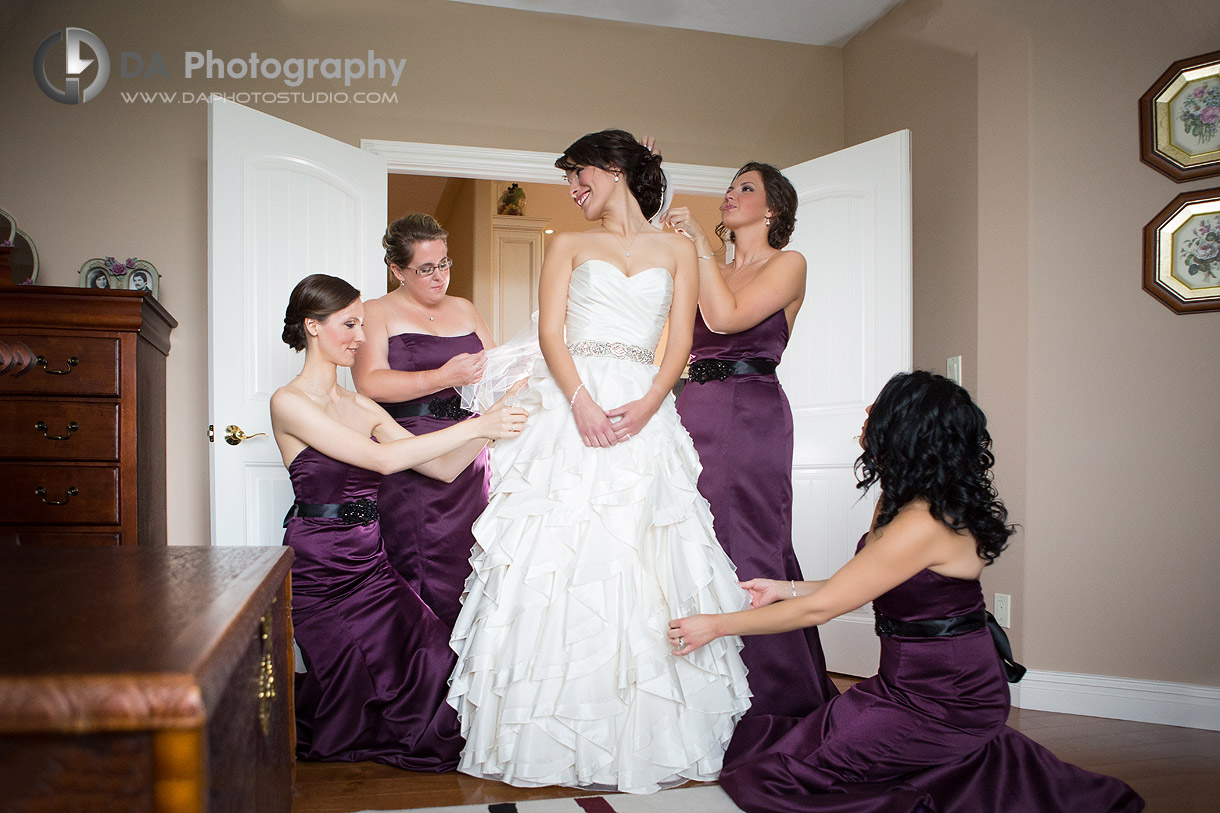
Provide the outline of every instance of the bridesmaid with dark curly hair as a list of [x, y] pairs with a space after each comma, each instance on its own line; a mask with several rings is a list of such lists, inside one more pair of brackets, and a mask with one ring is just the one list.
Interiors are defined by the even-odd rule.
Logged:
[[964, 389], [939, 375], [919, 371], [892, 377], [867, 413], [857, 466], [860, 489], [880, 483], [881, 493], [871, 530], [860, 540], [855, 557], [825, 582], [796, 582], [755, 579], [745, 583], [753, 609], [733, 614], [701, 615], [670, 621], [669, 638], [677, 656], [685, 656], [721, 636], [778, 633], [818, 625], [873, 601], [881, 650], [879, 671], [806, 717], [762, 716], [741, 722], [729, 747], [719, 784], [748, 813], [926, 813], [932, 811], [1043, 813], [1050, 811], [1142, 811], [1144, 801], [1124, 782], [1067, 764], [1006, 724], [1011, 704], [1007, 683], [1019, 680], [1025, 670], [1013, 660], [1006, 636], [986, 610], [978, 576], [1005, 548], [1013, 529], [992, 484], [993, 455], [985, 417]]

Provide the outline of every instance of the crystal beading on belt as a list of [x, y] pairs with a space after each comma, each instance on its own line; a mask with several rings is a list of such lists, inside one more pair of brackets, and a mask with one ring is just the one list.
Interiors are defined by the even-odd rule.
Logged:
[[572, 355], [595, 356], [603, 356], [631, 360], [647, 364], [654, 364], [654, 351], [643, 347], [617, 342], [594, 340], [585, 340], [568, 344], [567, 348]]

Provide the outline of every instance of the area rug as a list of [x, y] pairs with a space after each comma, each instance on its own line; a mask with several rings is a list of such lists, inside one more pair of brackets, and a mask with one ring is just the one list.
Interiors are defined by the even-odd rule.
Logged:
[[616, 794], [555, 799], [391, 811], [362, 811], [362, 813], [740, 813], [739, 809], [719, 786], [709, 785], [699, 787], [668, 790], [648, 795]]

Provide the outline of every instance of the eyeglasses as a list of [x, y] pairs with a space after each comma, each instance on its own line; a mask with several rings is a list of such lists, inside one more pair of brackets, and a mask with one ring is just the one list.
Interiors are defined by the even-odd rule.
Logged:
[[417, 275], [423, 277], [431, 276], [438, 271], [450, 272], [453, 262], [450, 258], [446, 257], [436, 264], [431, 264], [418, 267], [405, 266], [404, 268], [411, 270]]

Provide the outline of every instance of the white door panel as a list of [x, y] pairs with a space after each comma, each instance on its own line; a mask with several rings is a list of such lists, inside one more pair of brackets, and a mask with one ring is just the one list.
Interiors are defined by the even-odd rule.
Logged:
[[[283, 317], [289, 294], [299, 280], [310, 273], [327, 273], [349, 280], [368, 299], [385, 293], [385, 274], [380, 239], [386, 225], [386, 160], [351, 146], [219, 98], [209, 103], [209, 290], [210, 418], [216, 430], [211, 450], [212, 543], [218, 545], [279, 545], [282, 541], [282, 516], [292, 502], [292, 491], [270, 430], [269, 399], [273, 391], [299, 373], [303, 358], [282, 343]], [[238, 425], [246, 434], [267, 433], [232, 446], [223, 440], [227, 425]]]
[[[860, 499], [852, 466], [860, 450], [856, 439], [865, 409], [891, 374], [911, 367], [911, 230], [909, 132], [903, 131], [783, 170], [799, 194], [798, 221], [790, 246], [805, 255], [808, 265], [806, 297], [778, 375], [792, 405], [794, 420], [794, 487], [793, 542], [806, 578], [825, 579], [853, 556], [856, 540], [868, 529], [876, 494]], [[829, 669], [847, 674], [870, 675], [876, 670], [878, 648], [870, 605], [822, 626], [821, 635]]]

